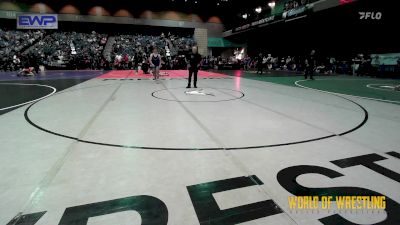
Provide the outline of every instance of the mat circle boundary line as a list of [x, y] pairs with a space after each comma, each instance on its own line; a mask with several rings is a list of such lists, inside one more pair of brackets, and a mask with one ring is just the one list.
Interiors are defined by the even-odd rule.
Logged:
[[[347, 131], [343, 132], [339, 134], [334, 134], [315, 138], [311, 139], [297, 141], [293, 142], [273, 144], [268, 145], [248, 146], [237, 147], [217, 148], [196, 148], [192, 147], [186, 148], [178, 148], [156, 147], [148, 147], [142, 146], [126, 145], [107, 143], [98, 142], [80, 139], [76, 137], [70, 136], [52, 131], [42, 127], [36, 124], [30, 119], [29, 115], [29, 111], [34, 105], [43, 100], [38, 101], [34, 102], [28, 107], [26, 109], [24, 113], [24, 117], [27, 122], [34, 127], [44, 132], [57, 136], [77, 141], [83, 143], [105, 146], [111, 147], [115, 147], [127, 149], [152, 150], [157, 150], [180, 151], [203, 151], [226, 150], [242, 150], [257, 149], [277, 147], [284, 146], [300, 144], [305, 143], [318, 141], [334, 137], [341, 136], [351, 133], [359, 129], [367, 122], [369, 117], [368, 112], [364, 107], [357, 103], [349, 99], [337, 94], [327, 93], [346, 100], [356, 105], [363, 111], [364, 115], [363, 121], [353, 128]], [[316, 91], [324, 92], [325, 91], [315, 90]], [[78, 88], [74, 90], [79, 90]]]
[[18, 107], [32, 103], [42, 100], [45, 98], [49, 97], [55, 93], [56, 93], [57, 89], [54, 87], [46, 85], [38, 84], [32, 84], [14, 83], [0, 83], [0, 85], [8, 85], [25, 86], [36, 86], [45, 87], [49, 88], [53, 90], [51, 93], [39, 98], [29, 101], [25, 102], [15, 105], [2, 108], [0, 108], [0, 111], [2, 111], [15, 108]]
[[[318, 89], [312, 88], [298, 84], [301, 82], [305, 82], [309, 80], [299, 80], [294, 83], [294, 84], [299, 87], [306, 89], [308, 89], [325, 93], [330, 94], [336, 95], [337, 96], [341, 96], [354, 97], [363, 99], [379, 101], [384, 102], [395, 103], [400, 104], [400, 101], [396, 101], [388, 100], [373, 98], [366, 97], [354, 95], [345, 94], [336, 92], [331, 92]], [[325, 79], [314, 79], [317, 80], [327, 80]]]

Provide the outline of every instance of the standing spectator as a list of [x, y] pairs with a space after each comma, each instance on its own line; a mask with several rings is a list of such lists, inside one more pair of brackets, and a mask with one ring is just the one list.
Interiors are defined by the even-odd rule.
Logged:
[[292, 60], [290, 56], [289, 55], [286, 59], [285, 64], [286, 69], [291, 70], [291, 66]]
[[263, 56], [261, 52], [257, 58], [257, 75], [258, 73], [262, 74], [263, 72]]
[[273, 69], [275, 70], [279, 68], [279, 58], [278, 57], [274, 57], [273, 60]]
[[359, 76], [359, 71], [360, 71], [359, 69], [361, 68], [359, 68], [361, 64], [363, 55], [362, 54], [358, 54], [352, 61], [353, 62], [352, 69], [352, 75], [356, 75]]
[[292, 71], [296, 71], [297, 70], [297, 66], [296, 59], [295, 57], [292, 57], [291, 62], [291, 69]]
[[251, 59], [248, 55], [244, 58], [243, 63], [243, 67], [245, 71], [248, 71], [250, 66], [251, 60]]
[[267, 58], [265, 55], [263, 58], [262, 65], [263, 69], [266, 68], [267, 64]]
[[273, 58], [271, 54], [268, 54], [267, 57], [266, 61], [268, 62], [266, 62], [267, 66], [267, 70], [271, 70], [272, 68]]
[[314, 80], [313, 76], [314, 70], [316, 63], [316, 59], [315, 55], [316, 51], [314, 50], [312, 50], [310, 54], [307, 57], [305, 61], [306, 68], [305, 69], [305, 73], [304, 75], [306, 80], [308, 77], [309, 76], [311, 80]]
[[397, 72], [400, 72], [400, 58], [398, 58], [397, 61]]
[[384, 69], [383, 64], [381, 64], [380, 56], [378, 55], [377, 55], [372, 59], [371, 64], [374, 69], [374, 72], [378, 75], [376, 76], [380, 76], [383, 75]]
[[371, 64], [372, 60], [371, 55], [367, 54], [369, 55], [366, 55], [364, 63], [364, 75], [366, 75], [370, 76], [372, 73], [372, 71], [373, 69]]
[[336, 59], [334, 57], [330, 57], [329, 62], [330, 70], [331, 74], [336, 73]]

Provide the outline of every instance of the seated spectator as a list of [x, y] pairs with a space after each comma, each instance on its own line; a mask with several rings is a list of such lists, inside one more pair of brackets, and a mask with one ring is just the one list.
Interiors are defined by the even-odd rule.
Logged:
[[[179, 67], [178, 64], [178, 60], [174, 60], [178, 57], [178, 53], [186, 51], [196, 44], [192, 37], [179, 37], [168, 33], [168, 36], [162, 33], [158, 36], [144, 35], [134, 34], [136, 35], [117, 35], [113, 44], [112, 51], [112, 57], [117, 58], [114, 61], [114, 66], [119, 69], [124, 68], [130, 68], [129, 63], [126, 59], [132, 58], [137, 58], [138, 55], [142, 56], [146, 58], [152, 52], [155, 47], [158, 51], [163, 59], [163, 69], [175, 68]], [[134, 67], [138, 68], [139, 62], [142, 63], [141, 60], [134, 60]], [[120, 56], [125, 56], [124, 60], [120, 60]]]
[[5, 71], [6, 70], [18, 70], [21, 66], [21, 61], [18, 53], [22, 52], [36, 41], [42, 38], [45, 32], [41, 31], [18, 31], [12, 30], [8, 31], [6, 30], [0, 29], [0, 69]]
[[317, 66], [315, 71], [317, 72], [315, 73], [325, 73], [326, 72], [326, 68], [324, 64], [321, 64]]
[[107, 35], [95, 33], [94, 31], [90, 33], [62, 32], [56, 32], [49, 35], [32, 46], [28, 51], [28, 53], [33, 54], [39, 58], [45, 58], [42, 63], [48, 66], [73, 66], [73, 69], [81, 68], [82, 69], [99, 69], [104, 46], [107, 41]]

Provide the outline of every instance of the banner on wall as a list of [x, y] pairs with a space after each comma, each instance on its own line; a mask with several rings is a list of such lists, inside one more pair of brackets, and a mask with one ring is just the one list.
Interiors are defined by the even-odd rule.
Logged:
[[18, 14], [17, 17], [17, 29], [58, 29], [58, 15], [56, 14]]
[[313, 5], [311, 4], [303, 6], [297, 8], [286, 11], [283, 12], [282, 17], [284, 19], [289, 19], [294, 18], [299, 16], [303, 16], [307, 14], [312, 9]]
[[313, 5], [314, 4], [310, 4], [303, 6], [283, 12], [282, 14], [276, 15], [272, 15], [268, 17], [249, 23], [233, 29], [232, 30], [233, 33], [252, 29], [259, 27], [261, 27], [272, 23], [281, 21], [294, 18], [300, 16], [298, 17], [303, 16], [312, 11]]
[[265, 25], [272, 22], [277, 20], [277, 16], [276, 15], [272, 15], [272, 16], [267, 17], [244, 25], [233, 29], [233, 32], [237, 32], [246, 30], [258, 27], [262, 25]]

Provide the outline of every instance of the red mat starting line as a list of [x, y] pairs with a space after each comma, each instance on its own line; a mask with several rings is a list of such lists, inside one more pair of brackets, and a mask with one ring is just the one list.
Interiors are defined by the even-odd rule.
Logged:
[[[146, 78], [150, 79], [153, 78], [153, 74], [144, 74], [143, 71], [136, 72], [135, 70], [114, 70], [97, 77], [97, 78], [104, 79], [109, 79], [114, 78], [118, 79], [129, 78]], [[188, 76], [188, 71], [186, 70], [161, 70], [160, 73], [160, 78], [187, 78]], [[198, 76], [200, 78], [212, 78], [227, 77], [227, 75], [222, 74], [218, 73], [203, 71], [199, 71]]]

